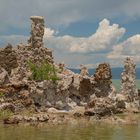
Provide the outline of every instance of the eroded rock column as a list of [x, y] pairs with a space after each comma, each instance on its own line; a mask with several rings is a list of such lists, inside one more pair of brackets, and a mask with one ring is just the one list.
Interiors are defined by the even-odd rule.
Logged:
[[137, 95], [138, 94], [137, 92], [135, 80], [135, 64], [133, 60], [133, 59], [128, 57], [128, 59], [127, 57], [124, 63], [124, 69], [121, 75], [121, 93], [127, 96], [128, 97], [128, 101], [131, 101], [132, 102]]
[[98, 97], [105, 97], [109, 95], [110, 92], [111, 94], [112, 90], [111, 84], [112, 82], [112, 77], [110, 65], [106, 63], [102, 63], [104, 64], [99, 64], [99, 65], [96, 70], [94, 75], [95, 85], [94, 83], [95, 95]]
[[36, 48], [43, 47], [43, 43], [44, 29], [44, 18], [40, 16], [31, 16], [30, 19], [32, 20], [31, 29], [31, 36], [28, 42], [31, 46], [32, 47]]
[[88, 70], [84, 65], [80, 65], [80, 75], [83, 76], [88, 76], [89, 75]]

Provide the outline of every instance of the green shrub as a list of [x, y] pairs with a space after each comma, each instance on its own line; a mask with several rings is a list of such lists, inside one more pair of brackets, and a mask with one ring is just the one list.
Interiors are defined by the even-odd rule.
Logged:
[[32, 72], [32, 78], [37, 81], [47, 80], [51, 80], [55, 82], [60, 79], [57, 77], [57, 69], [53, 66], [55, 65], [52, 65], [47, 62], [41, 62], [43, 63], [36, 65], [38, 64], [35, 64], [30, 61], [29, 60], [28, 65], [29, 67]]

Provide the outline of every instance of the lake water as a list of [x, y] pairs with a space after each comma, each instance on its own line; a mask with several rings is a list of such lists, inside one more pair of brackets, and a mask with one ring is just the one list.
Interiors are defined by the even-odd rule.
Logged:
[[[120, 79], [121, 77], [121, 73], [122, 73], [124, 68], [111, 68], [112, 75], [112, 79]], [[136, 78], [139, 79], [140, 79], [140, 68], [136, 68]], [[93, 75], [95, 73], [95, 69], [88, 69], [89, 75]], [[71, 70], [75, 73], [80, 73], [80, 69], [69, 69]]]
[[[112, 82], [114, 86], [115, 86], [117, 90], [120, 90], [121, 86], [120, 80], [118, 79], [113, 79]], [[139, 90], [140, 88], [140, 79], [137, 79], [136, 82], [136, 86]]]
[[84, 123], [86, 124], [67, 125], [49, 126], [50, 125], [38, 127], [28, 126], [6, 126], [0, 125], [0, 140], [140, 140], [140, 125], [113, 125], [97, 123], [92, 124]]

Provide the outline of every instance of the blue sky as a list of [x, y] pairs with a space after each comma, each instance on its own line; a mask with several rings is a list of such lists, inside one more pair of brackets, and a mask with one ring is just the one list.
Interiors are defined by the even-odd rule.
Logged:
[[112, 67], [118, 67], [123, 65], [123, 62], [126, 57], [129, 56], [133, 57], [138, 67], [140, 67], [140, 27], [139, 29], [140, 21], [140, 0], [9, 0], [0, 0], [0, 45], [1, 47], [5, 46], [10, 41], [15, 47], [19, 42], [26, 43], [30, 33], [30, 21], [29, 17], [33, 15], [39, 15], [44, 16], [45, 20], [46, 29], [44, 38], [45, 46], [53, 50], [55, 57], [56, 62], [60, 62], [63, 61], [68, 66], [73, 67], [77, 67], [81, 64], [84, 64], [89, 67], [94, 67], [98, 64], [102, 62], [106, 62], [110, 63]]

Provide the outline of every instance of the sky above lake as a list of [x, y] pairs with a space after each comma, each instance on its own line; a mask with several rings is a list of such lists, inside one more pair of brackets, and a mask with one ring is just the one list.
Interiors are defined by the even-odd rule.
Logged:
[[44, 17], [45, 21], [45, 25], [44, 46], [48, 48], [53, 50], [54, 57], [56, 62], [63, 62], [69, 67], [77, 67], [81, 64], [83, 64], [90, 68], [95, 67], [100, 63], [104, 62], [108, 62], [113, 67], [118, 67], [122, 66], [125, 58], [129, 56], [134, 58], [137, 67], [140, 67], [140, 0], [0, 0], [0, 46], [2, 47], [9, 43], [13, 44], [15, 46], [20, 43], [27, 43], [27, 39], [29, 38], [31, 25], [30, 16], [36, 15]]

